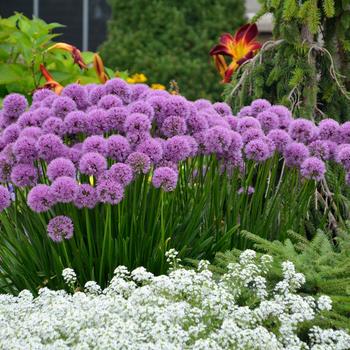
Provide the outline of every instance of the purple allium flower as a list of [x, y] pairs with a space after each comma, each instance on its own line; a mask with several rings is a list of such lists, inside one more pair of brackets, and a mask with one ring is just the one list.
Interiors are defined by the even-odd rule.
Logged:
[[251, 128], [261, 129], [261, 126], [258, 120], [253, 117], [243, 117], [239, 119], [237, 125], [237, 131], [241, 134], [242, 134], [247, 130], [250, 128]]
[[231, 132], [231, 143], [229, 148], [229, 152], [236, 152], [242, 149], [243, 145], [243, 142], [242, 137], [238, 132], [232, 131]]
[[301, 118], [292, 121], [289, 127], [289, 134], [292, 138], [294, 140], [298, 142], [301, 142], [306, 144], [312, 141], [315, 135], [315, 127], [314, 125], [311, 121]]
[[62, 136], [65, 134], [66, 128], [64, 123], [61, 118], [54, 117], [50, 117], [44, 122], [42, 128], [45, 133], [51, 133], [61, 137]]
[[47, 211], [48, 210], [55, 204], [54, 195], [53, 197], [52, 192], [50, 186], [42, 184], [39, 184], [32, 188], [28, 194], [27, 199], [28, 206], [34, 211], [38, 213]]
[[239, 119], [237, 117], [231, 116], [227, 116], [226, 119], [232, 130], [235, 131], [237, 130], [238, 123]]
[[121, 162], [123, 162], [131, 152], [131, 148], [128, 140], [124, 137], [120, 135], [111, 135], [107, 140], [107, 151], [108, 157], [112, 158], [114, 160]]
[[150, 158], [145, 154], [140, 152], [132, 152], [127, 158], [126, 163], [130, 165], [133, 170], [134, 173], [141, 173], [146, 174], [150, 170], [151, 162]]
[[190, 133], [196, 133], [204, 131], [208, 129], [209, 127], [208, 121], [207, 120], [205, 116], [197, 113], [196, 114], [192, 114], [186, 119], [188, 130], [189, 128]]
[[47, 97], [55, 94], [54, 92], [48, 89], [44, 88], [45, 89], [39, 89], [34, 92], [33, 97], [33, 103], [37, 103], [42, 101]]
[[28, 102], [24, 96], [17, 93], [12, 93], [8, 95], [3, 99], [3, 112], [6, 117], [10, 120], [14, 121], [25, 111], [28, 106]]
[[154, 187], [158, 188], [162, 188], [165, 192], [170, 192], [175, 190], [177, 182], [178, 177], [178, 173], [171, 168], [167, 167], [160, 167], [156, 169], [155, 168], [154, 173], [152, 179], [152, 183]]
[[107, 117], [107, 113], [105, 110], [101, 109], [94, 109], [90, 111], [89, 111], [87, 115], [88, 131], [89, 129], [90, 134], [97, 134], [102, 135], [105, 131], [109, 129], [109, 127]]
[[195, 101], [194, 100], [194, 105], [198, 111], [201, 110], [208, 108], [211, 108], [212, 106], [211, 102], [205, 99], [199, 99]]
[[274, 144], [278, 152], [283, 153], [286, 147], [292, 140], [288, 133], [286, 131], [279, 129], [274, 129], [269, 132], [267, 136]]
[[239, 118], [245, 117], [249, 117], [253, 116], [253, 111], [251, 107], [250, 106], [246, 106], [242, 108], [241, 109], [238, 113], [237, 116]]
[[185, 134], [187, 130], [186, 121], [184, 118], [177, 116], [170, 116], [165, 119], [163, 123], [161, 128], [162, 132], [165, 136], [170, 137], [177, 135], [183, 135]]
[[224, 116], [230, 116], [232, 115], [232, 111], [230, 106], [227, 103], [223, 102], [217, 102], [213, 104], [213, 107], [218, 114], [223, 117]]
[[66, 157], [71, 160], [76, 167], [78, 167], [79, 163], [80, 160], [83, 153], [82, 152], [82, 148], [80, 143], [75, 145], [70, 148], [70, 147], [65, 146], [64, 155]]
[[37, 126], [36, 127], [40, 126], [40, 123], [36, 117], [34, 113], [34, 111], [26, 111], [28, 112], [24, 112], [18, 119], [18, 120], [17, 124], [22, 128], [33, 126]]
[[172, 169], [176, 172], [178, 173], [178, 165], [176, 163], [163, 159], [161, 160], [157, 163], [156, 169], [157, 168], [164, 167], [168, 167]]
[[98, 175], [103, 173], [107, 168], [107, 162], [105, 158], [100, 154], [96, 152], [90, 152], [85, 154], [81, 157], [81, 158], [79, 162], [79, 169], [81, 173], [88, 175], [98, 176]]
[[37, 126], [41, 126], [47, 118], [54, 117], [54, 115], [50, 108], [44, 107], [40, 107], [33, 111], [34, 120], [35, 119], [37, 123]]
[[159, 126], [161, 126], [164, 120], [167, 116], [166, 111], [166, 103], [167, 99], [163, 96], [155, 96], [151, 98], [146, 101], [150, 104], [154, 111], [154, 118], [158, 125]]
[[178, 95], [173, 95], [168, 98], [165, 103], [166, 115], [169, 116], [178, 116], [186, 119], [189, 116], [190, 110], [188, 101], [183, 97]]
[[102, 136], [95, 135], [86, 138], [83, 143], [82, 148], [83, 153], [93, 152], [97, 152], [103, 155], [103, 156], [107, 156], [107, 143], [106, 139]]
[[124, 124], [129, 114], [127, 108], [125, 107], [115, 107], [117, 108], [112, 108], [107, 111], [107, 117], [108, 131], [113, 130], [121, 132], [124, 132]]
[[0, 186], [0, 212], [7, 208], [11, 205], [11, 195], [8, 189], [5, 187], [1, 185]]
[[346, 144], [339, 147], [338, 151], [336, 155], [336, 161], [342, 164], [344, 167], [346, 171], [350, 171], [350, 145]]
[[150, 90], [148, 86], [145, 84], [133, 84], [130, 86], [131, 90], [131, 102], [136, 101], [141, 97], [141, 95], [146, 93]]
[[116, 107], [119, 107], [123, 106], [123, 101], [117, 96], [110, 94], [109, 94], [102, 97], [101, 98], [98, 103], [98, 107], [102, 109], [108, 110], [108, 109]]
[[285, 147], [284, 154], [286, 165], [290, 167], [296, 166], [297, 167], [301, 165], [304, 160], [308, 157], [309, 157], [309, 152], [308, 148], [302, 143], [292, 142]]
[[64, 146], [62, 141], [57, 135], [51, 134], [45, 134], [47, 135], [43, 135], [38, 139], [37, 146], [38, 152], [40, 158], [48, 162], [54, 159], [63, 155], [64, 151]]
[[68, 217], [67, 216], [59, 215], [50, 220], [47, 226], [47, 231], [49, 238], [55, 242], [62, 242], [64, 238], [65, 239], [68, 240], [72, 238], [73, 237], [74, 227], [72, 220]]
[[287, 130], [288, 132], [289, 126], [289, 125], [293, 119], [291, 113], [287, 107], [280, 105], [273, 105], [267, 110], [274, 113], [278, 115], [279, 119], [279, 127], [284, 130]]
[[337, 143], [332, 141], [326, 140], [327, 141], [323, 141], [327, 144], [329, 152], [329, 160], [334, 160], [336, 159], [336, 155], [338, 146]]
[[96, 190], [99, 201], [103, 203], [107, 203], [115, 205], [119, 203], [123, 198], [124, 194], [124, 190], [123, 186], [119, 183], [115, 181], [111, 180], [104, 180], [97, 185]]
[[48, 96], [44, 98], [41, 102], [41, 107], [45, 107], [52, 108], [54, 102], [59, 96], [54, 93], [54, 94]]
[[251, 103], [251, 107], [253, 114], [253, 116], [255, 116], [261, 112], [266, 110], [271, 107], [271, 106], [270, 102], [264, 99], [257, 99]]
[[305, 159], [301, 165], [301, 169], [300, 171], [302, 176], [308, 179], [312, 179], [317, 181], [321, 181], [323, 179], [326, 172], [326, 167], [324, 162], [318, 158], [314, 157], [310, 157]]
[[256, 117], [258, 121], [259, 121], [261, 126], [264, 131], [264, 132], [268, 132], [271, 130], [280, 128], [279, 127], [279, 118], [277, 114], [271, 111], [267, 110], [264, 111], [259, 113]]
[[270, 152], [269, 147], [265, 141], [261, 139], [256, 139], [251, 141], [245, 146], [245, 154], [247, 158], [258, 162], [262, 162], [269, 158]]
[[98, 201], [97, 194], [95, 188], [88, 184], [80, 184], [78, 188], [77, 194], [74, 200], [74, 205], [80, 209], [85, 207], [91, 209], [95, 207]]
[[151, 138], [151, 136], [149, 132], [131, 132], [133, 133], [128, 133], [127, 132], [126, 137], [132, 147], [134, 148], [141, 143], [145, 141], [150, 138]]
[[201, 131], [203, 132], [200, 132], [193, 134], [193, 137], [196, 141], [198, 145], [198, 154], [206, 154], [206, 155], [210, 154], [210, 150], [208, 148], [206, 131]]
[[231, 134], [231, 130], [218, 126], [216, 126], [211, 128], [206, 131], [207, 137], [207, 142], [208, 148], [210, 152], [221, 153], [219, 154], [223, 153], [228, 150], [231, 144], [232, 138]]
[[113, 180], [119, 183], [124, 186], [126, 186], [132, 182], [133, 178], [133, 169], [128, 164], [120, 163], [114, 163], [108, 171], [108, 176]]
[[123, 80], [119, 78], [113, 78], [115, 79], [108, 80], [105, 85], [106, 91], [108, 94], [112, 94], [116, 95], [121, 98], [124, 104], [128, 104], [130, 102], [131, 96], [131, 89], [129, 85]]
[[262, 139], [264, 140], [268, 147], [269, 151], [269, 157], [272, 157], [275, 151], [276, 151], [276, 147], [273, 141], [267, 137], [265, 135]]
[[68, 97], [59, 97], [57, 98], [56, 98], [52, 105], [53, 112], [55, 117], [58, 117], [62, 119], [70, 112], [71, 112], [77, 109], [76, 103], [70, 98]]
[[57, 202], [66, 203], [72, 202], [76, 197], [78, 190], [78, 185], [75, 179], [72, 178], [67, 176], [63, 176], [56, 178], [53, 182], [51, 186], [51, 192]]
[[229, 174], [230, 173], [234, 170], [232, 169], [238, 168], [242, 174], [244, 172], [245, 164], [243, 158], [243, 156], [241, 150], [237, 150], [235, 151], [229, 152], [225, 154], [225, 164], [226, 170]]
[[[332, 119], [323, 119], [319, 124], [319, 138], [323, 140], [329, 140], [335, 142], [339, 141], [339, 137], [341, 133], [341, 130], [338, 122]], [[350, 140], [350, 132], [349, 134], [349, 142]]]
[[11, 174], [11, 180], [14, 185], [18, 187], [33, 186], [37, 183], [38, 175], [38, 173], [37, 168], [30, 164], [18, 164], [13, 167]]
[[308, 147], [311, 155], [320, 159], [325, 160], [329, 160], [330, 158], [330, 151], [328, 141], [322, 140], [317, 140], [310, 143]]
[[10, 124], [3, 132], [2, 138], [5, 143], [5, 144], [12, 143], [16, 141], [20, 133], [20, 127], [16, 124]]
[[11, 144], [7, 144], [1, 153], [1, 154], [5, 156], [11, 164], [15, 164], [17, 160], [15, 155], [14, 152], [13, 147], [14, 149], [14, 143], [9, 143]]
[[344, 122], [340, 127], [340, 140], [332, 140], [336, 142], [338, 141], [341, 141], [343, 143], [350, 143], [350, 122]]
[[185, 138], [188, 143], [190, 150], [189, 157], [195, 157], [197, 155], [198, 151], [198, 144], [194, 137], [187, 135], [182, 136]]
[[148, 102], [144, 101], [138, 101], [131, 103], [128, 107], [129, 113], [131, 114], [135, 113], [139, 113], [147, 115], [150, 120], [152, 121], [155, 113], [153, 108]]
[[164, 158], [173, 162], [177, 162], [186, 159], [189, 155], [191, 151], [190, 147], [186, 138], [187, 137], [181, 136], [175, 136], [171, 138], [170, 138], [165, 142], [164, 147]]
[[260, 129], [252, 128], [248, 128], [242, 135], [242, 140], [244, 144], [246, 144], [255, 139], [264, 137], [264, 132]]
[[38, 156], [38, 152], [35, 139], [28, 137], [21, 137], [14, 143], [13, 148], [13, 153], [15, 157], [18, 162], [26, 163], [30, 163], [34, 161], [37, 157]]
[[248, 186], [247, 190], [246, 188], [245, 190], [242, 186], [237, 192], [238, 194], [242, 194], [244, 193], [248, 195], [251, 195], [255, 193], [255, 188], [251, 186]]
[[97, 105], [101, 98], [107, 94], [106, 88], [105, 85], [97, 85], [91, 89], [89, 93], [89, 100], [91, 105]]
[[27, 127], [23, 129], [20, 133], [19, 137], [28, 137], [32, 138], [37, 139], [41, 136], [42, 136], [43, 132], [41, 128], [32, 126], [33, 127]]
[[146, 132], [150, 130], [151, 128], [151, 123], [149, 119], [146, 115], [138, 113], [133, 113], [128, 116], [124, 124], [124, 127], [126, 131], [130, 133], [139, 132]]
[[163, 154], [163, 149], [161, 143], [155, 139], [149, 138], [138, 145], [136, 148], [137, 151], [145, 154], [149, 156], [149, 157], [153, 163], [156, 163], [162, 158]]
[[13, 163], [8, 159], [8, 157], [3, 154], [1, 154], [0, 157], [0, 182], [6, 182], [10, 181], [10, 176], [12, 168]]
[[89, 103], [88, 98], [88, 94], [86, 88], [78, 84], [74, 83], [75, 84], [70, 84], [65, 87], [62, 91], [61, 96], [63, 96], [71, 98], [75, 103], [78, 109], [82, 110], [86, 109]]
[[88, 129], [88, 121], [87, 116], [84, 112], [80, 111], [74, 111], [69, 113], [68, 113], [64, 120], [65, 129], [68, 134], [74, 134], [83, 133], [87, 131]]
[[72, 161], [69, 159], [61, 157], [55, 159], [50, 162], [47, 168], [47, 177], [52, 181], [59, 177], [65, 176], [75, 178], [76, 174], [76, 170], [74, 165]]

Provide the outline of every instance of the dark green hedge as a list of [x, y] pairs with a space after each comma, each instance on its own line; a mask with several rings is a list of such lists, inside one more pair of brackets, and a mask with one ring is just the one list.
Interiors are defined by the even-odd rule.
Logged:
[[101, 46], [101, 54], [107, 65], [120, 70], [127, 70], [131, 73], [139, 72], [146, 74], [150, 83], [160, 83], [168, 86], [170, 80], [175, 79], [180, 88], [180, 92], [190, 99], [202, 97], [214, 99], [219, 99], [223, 88], [219, 83], [220, 79], [208, 54], [211, 46], [215, 44], [222, 32], [234, 32], [244, 21], [244, 0], [222, 0], [218, 1], [208, 0], [108, 0], [112, 10], [112, 17], [109, 23], [107, 41]]

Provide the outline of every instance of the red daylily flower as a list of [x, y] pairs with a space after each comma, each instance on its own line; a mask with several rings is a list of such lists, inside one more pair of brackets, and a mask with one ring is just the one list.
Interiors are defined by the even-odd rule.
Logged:
[[[258, 33], [256, 23], [252, 24], [246, 24], [238, 29], [234, 36], [228, 33], [223, 34], [220, 38], [220, 42], [210, 50], [210, 55], [213, 56], [216, 66], [225, 83], [229, 82], [233, 73], [237, 70], [237, 68], [245, 62], [253, 57], [261, 47], [260, 43], [254, 40]], [[231, 57], [232, 61], [228, 66], [226, 62], [225, 56]]]
[[45, 83], [43, 87], [46, 88], [54, 90], [55, 93], [59, 95], [61, 92], [63, 88], [63, 86], [56, 81], [55, 81], [51, 75], [47, 70], [43, 64], [40, 64], [40, 70], [47, 82]]
[[74, 46], [71, 45], [66, 43], [57, 43], [50, 47], [48, 50], [57, 49], [62, 49], [71, 53], [74, 63], [78, 64], [81, 69], [85, 69], [88, 67], [87, 66], [83, 60], [81, 53], [81, 51]]

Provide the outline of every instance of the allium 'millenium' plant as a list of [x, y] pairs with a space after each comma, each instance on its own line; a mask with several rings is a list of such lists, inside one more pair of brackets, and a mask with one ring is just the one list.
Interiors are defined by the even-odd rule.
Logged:
[[246, 246], [245, 241], [234, 234], [238, 227], [260, 234], [265, 238], [284, 239], [287, 228], [305, 232], [305, 219], [313, 207], [324, 209], [326, 214], [338, 215], [336, 196], [328, 193], [323, 202], [327, 162], [338, 162], [350, 172], [349, 126], [327, 122], [317, 126], [306, 120], [292, 120], [289, 110], [280, 106], [271, 106], [267, 100], [257, 100], [240, 111], [237, 117], [233, 116], [228, 105], [201, 100], [191, 102], [181, 96], [150, 89], [146, 85], [128, 84], [120, 79], [111, 79], [103, 85], [67, 85], [59, 96], [47, 90], [35, 91], [31, 107], [20, 94], [8, 95], [0, 112], [2, 131], [0, 138], [0, 188], [1, 230], [0, 241], [1, 269], [1, 289], [13, 292], [21, 288], [34, 289], [41, 285], [62, 286], [61, 270], [66, 266], [74, 268], [82, 282], [95, 279], [103, 286], [111, 278], [114, 265], [123, 264], [131, 268], [142, 265], [156, 273], [163, 272], [166, 266], [163, 253], [170, 247], [176, 248], [182, 256], [193, 258], [212, 258], [217, 251]]
[[[332, 309], [331, 299], [323, 294], [317, 298], [300, 296], [297, 292], [304, 283], [304, 275], [296, 272], [293, 264], [288, 261], [282, 262], [283, 278], [272, 284], [267, 278], [272, 260], [271, 256], [265, 255], [258, 259], [254, 251], [248, 249], [242, 253], [238, 262], [229, 264], [228, 271], [217, 281], [209, 270], [209, 261], [200, 260], [197, 271], [179, 268], [176, 251], [172, 250], [166, 254], [172, 268], [168, 275], [155, 276], [143, 267], [139, 267], [130, 272], [125, 266], [117, 267], [108, 286], [104, 290], [94, 281], [85, 282], [84, 290], [70, 294], [63, 290], [55, 291], [45, 288], [39, 289], [39, 296], [35, 298], [28, 290], [24, 290], [16, 297], [9, 295], [0, 295], [0, 346], [5, 349], [35, 348], [66, 349], [188, 349], [212, 350], [231, 349], [281, 350], [285, 349], [346, 350], [350, 342], [350, 335], [343, 330], [325, 329], [312, 325], [315, 319]], [[77, 274], [70, 268], [65, 268], [62, 275], [67, 287], [72, 290], [77, 287]], [[307, 337], [301, 339], [299, 329], [308, 321]]]

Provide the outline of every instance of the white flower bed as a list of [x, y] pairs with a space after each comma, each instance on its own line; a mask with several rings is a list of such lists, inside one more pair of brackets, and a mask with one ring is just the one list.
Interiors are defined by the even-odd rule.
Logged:
[[[304, 275], [295, 272], [293, 264], [289, 262], [283, 263], [284, 279], [276, 285], [273, 291], [267, 291], [264, 275], [269, 267], [272, 257], [264, 256], [258, 261], [253, 251], [247, 250], [241, 254], [240, 263], [230, 264], [228, 273], [218, 282], [213, 279], [206, 260], [201, 262], [197, 271], [184, 269], [175, 265], [179, 263], [174, 250], [168, 254], [168, 259], [173, 261], [175, 266], [168, 276], [154, 276], [141, 267], [129, 273], [125, 267], [118, 267], [109, 286], [103, 290], [94, 282], [88, 282], [84, 288], [85, 292], [68, 293], [62, 290], [54, 291], [44, 288], [40, 290], [40, 295], [35, 299], [29, 291], [22, 291], [18, 297], [7, 295], [0, 295], [0, 349], [162, 349], [245, 349], [326, 349], [350, 349], [350, 336], [343, 331], [324, 330], [314, 327], [310, 330], [310, 341], [308, 345], [300, 340], [296, 334], [296, 328], [301, 321], [313, 319], [317, 313], [331, 308], [331, 300], [325, 296], [315, 299], [298, 295], [296, 291], [304, 282]], [[73, 270], [65, 269], [63, 275], [69, 286], [73, 289], [77, 281]], [[256, 301], [254, 305], [238, 306], [240, 300]]]

